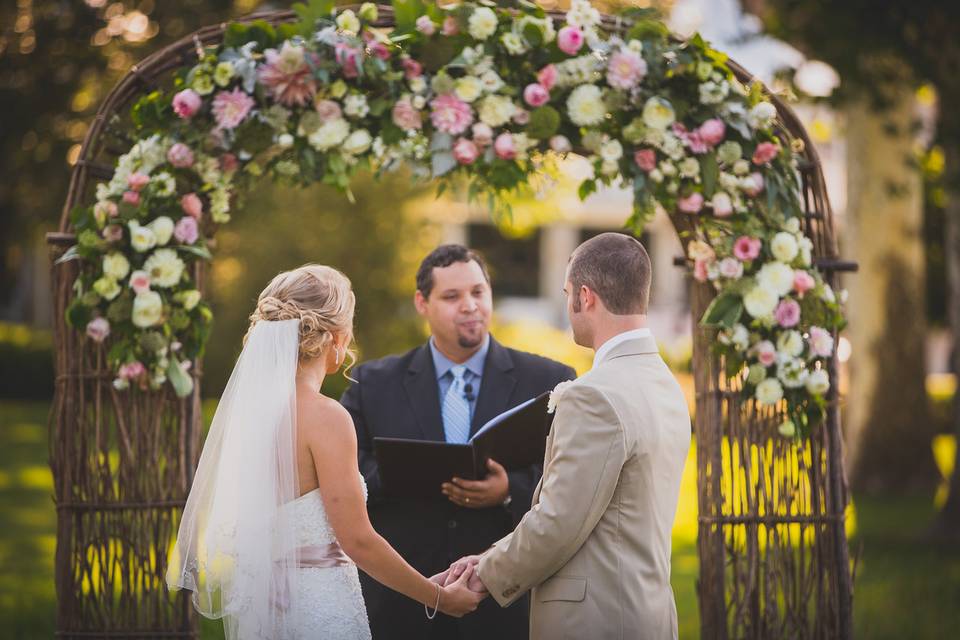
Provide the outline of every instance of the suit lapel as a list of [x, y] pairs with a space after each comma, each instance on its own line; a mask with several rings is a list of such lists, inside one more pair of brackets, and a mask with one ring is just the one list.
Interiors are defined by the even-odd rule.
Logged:
[[499, 344], [491, 336], [488, 354], [486, 358], [478, 397], [470, 432], [471, 436], [486, 422], [507, 409], [513, 390], [517, 383], [517, 379], [513, 375], [514, 364], [508, 350]]
[[414, 355], [410, 362], [404, 381], [404, 388], [420, 429], [425, 439], [433, 441], [445, 441], [445, 437], [439, 401], [439, 389], [434, 366], [428, 345], [423, 345]]

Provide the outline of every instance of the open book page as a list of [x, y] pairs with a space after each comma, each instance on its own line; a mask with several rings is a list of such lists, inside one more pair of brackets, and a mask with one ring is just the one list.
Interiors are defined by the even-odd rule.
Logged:
[[487, 422], [470, 438], [470, 442], [472, 442], [478, 437], [487, 431], [511, 416], [519, 412], [537, 400], [539, 396], [536, 396], [494, 417]]

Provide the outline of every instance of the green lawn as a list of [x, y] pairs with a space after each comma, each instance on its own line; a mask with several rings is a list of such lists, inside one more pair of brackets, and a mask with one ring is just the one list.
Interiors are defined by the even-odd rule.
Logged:
[[[858, 638], [954, 638], [960, 625], [960, 548], [931, 545], [919, 537], [933, 515], [932, 500], [871, 500], [857, 501], [857, 533], [851, 544], [852, 554], [862, 547], [856, 585], [855, 611]], [[51, 479], [47, 463], [47, 406], [43, 404], [0, 402], [0, 630], [1, 637], [30, 639], [53, 636], [54, 629], [53, 561], [56, 517], [51, 498]], [[697, 638], [699, 629], [695, 585], [697, 571], [693, 467], [688, 464], [674, 541], [673, 580], [680, 617], [680, 638]], [[216, 621], [204, 625], [204, 638], [219, 637]]]

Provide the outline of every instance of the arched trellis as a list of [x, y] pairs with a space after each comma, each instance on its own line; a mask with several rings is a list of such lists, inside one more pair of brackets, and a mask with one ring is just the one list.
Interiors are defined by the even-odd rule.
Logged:
[[[64, 321], [78, 267], [69, 261], [54, 264], [56, 391], [51, 419], [50, 442], [58, 520], [56, 563], [57, 623], [59, 637], [197, 637], [195, 616], [186, 595], [168, 595], [163, 579], [167, 551], [199, 452], [200, 420], [199, 383], [188, 398], [177, 398], [170, 389], [116, 393], [102, 347], [86, 340]], [[851, 636], [852, 582], [844, 528], [844, 513], [848, 500], [843, 471], [836, 383], [829, 389], [827, 419], [802, 446], [775, 435], [783, 416], [748, 399], [722, 373], [724, 364], [709, 351], [716, 332], [698, 327], [694, 339], [699, 517], [698, 538], [700, 577], [698, 582], [702, 635], [707, 638], [834, 638]], [[85, 202], [92, 182], [111, 178], [114, 160], [128, 147], [119, 118], [138, 96], [161, 85], [174, 71], [193, 62], [202, 47], [221, 42], [227, 24], [206, 27], [152, 55], [134, 67], [104, 100], [87, 134], [74, 170], [58, 233], [47, 236], [55, 261], [75, 242], [70, 219], [72, 207]], [[802, 180], [803, 232], [813, 241], [815, 261], [832, 287], [839, 272], [853, 267], [839, 260], [831, 210], [817, 153], [790, 107], [771, 96], [778, 113], [778, 129], [805, 143], [799, 168]], [[716, 293], [709, 285], [693, 283], [693, 317], [699, 319]], [[239, 22], [265, 20], [275, 25], [294, 21], [294, 12], [280, 11], [250, 15]], [[676, 214], [671, 219], [683, 239], [697, 219]], [[392, 7], [379, 6], [378, 26], [393, 25]], [[747, 84], [753, 79], [741, 66], [727, 62], [738, 79]], [[616, 18], [603, 17], [604, 27], [612, 31], [620, 27]], [[195, 362], [190, 374], [199, 382], [201, 365]], [[836, 381], [836, 355], [828, 369]], [[202, 286], [202, 267], [193, 275]]]

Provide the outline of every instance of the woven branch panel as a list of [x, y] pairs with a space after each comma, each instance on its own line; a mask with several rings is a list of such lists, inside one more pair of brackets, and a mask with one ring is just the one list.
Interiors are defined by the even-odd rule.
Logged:
[[[199, 361], [191, 369], [197, 383], [190, 398], [178, 399], [168, 390], [115, 392], [103, 348], [67, 326], [63, 315], [72, 298], [76, 263], [54, 263], [56, 390], [50, 425], [50, 456], [58, 515], [56, 571], [58, 637], [197, 638], [197, 619], [185, 594], [168, 594], [164, 582], [167, 558], [200, 449]], [[710, 352], [716, 332], [698, 328], [694, 337], [700, 577], [698, 583], [702, 637], [710, 639], [745, 638], [850, 638], [852, 589], [843, 518], [848, 499], [842, 466], [835, 361], [826, 422], [802, 445], [778, 435], [776, 427], [785, 417], [744, 398], [723, 374], [723, 363]], [[74, 167], [58, 233], [48, 236], [54, 261], [74, 242], [68, 212], [85, 201], [95, 183], [109, 178], [116, 158], [129, 147], [125, 118], [135, 99], [169, 81], [172, 72], [196, 60], [198, 47], [220, 43], [226, 24], [207, 27], [157, 52], [132, 68], [101, 105]], [[818, 157], [798, 118], [773, 95], [784, 135], [805, 142], [801, 170], [806, 235], [813, 241], [815, 258], [829, 284], [836, 288], [839, 262], [831, 212]], [[711, 287], [693, 283], [692, 314], [698, 320], [714, 295]], [[291, 11], [252, 15], [241, 21], [263, 19], [275, 25], [296, 19]], [[678, 232], [689, 230], [694, 218], [672, 216]], [[379, 6], [381, 26], [392, 25], [392, 8]], [[730, 65], [741, 82], [752, 82], [750, 74], [731, 61]], [[612, 31], [620, 27], [616, 18], [606, 17], [603, 24]]]

